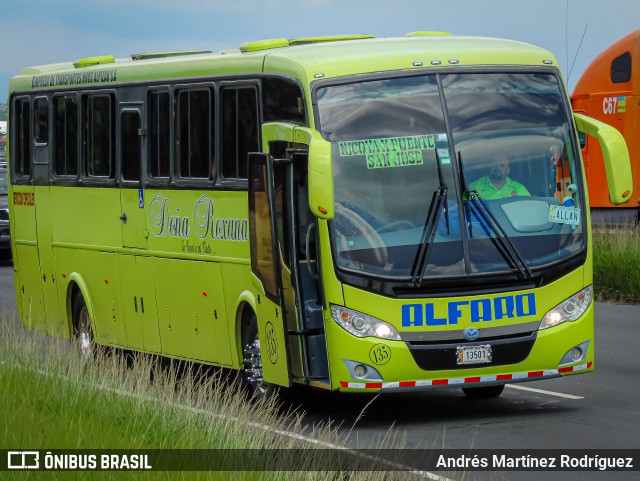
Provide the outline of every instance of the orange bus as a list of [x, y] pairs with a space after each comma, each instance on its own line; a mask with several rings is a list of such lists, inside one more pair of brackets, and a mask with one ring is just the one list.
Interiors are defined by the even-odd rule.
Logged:
[[[591, 62], [579, 80], [571, 98], [573, 110], [604, 122], [616, 128], [623, 134], [629, 150], [634, 184], [640, 185], [640, 29], [631, 33], [610, 46]], [[614, 205], [609, 198], [605, 169], [599, 144], [588, 136], [582, 152], [585, 165], [593, 224], [637, 223], [639, 219], [640, 188], [635, 187], [630, 202], [620, 205]]]

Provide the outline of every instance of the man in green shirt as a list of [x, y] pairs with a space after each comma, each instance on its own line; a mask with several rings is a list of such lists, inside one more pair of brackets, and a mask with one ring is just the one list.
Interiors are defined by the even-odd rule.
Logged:
[[501, 153], [490, 165], [489, 175], [483, 177], [469, 184], [469, 189], [477, 191], [482, 199], [491, 200], [520, 196], [531, 196], [530, 192], [521, 184], [508, 177], [510, 170], [509, 159]]

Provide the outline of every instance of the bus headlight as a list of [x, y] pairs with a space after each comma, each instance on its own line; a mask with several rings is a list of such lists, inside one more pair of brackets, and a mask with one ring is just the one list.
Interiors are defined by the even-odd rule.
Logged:
[[332, 319], [339, 325], [347, 331], [357, 337], [374, 337], [387, 340], [400, 340], [399, 332], [390, 324], [386, 322], [354, 310], [334, 305], [330, 305]]
[[541, 322], [538, 330], [540, 330], [556, 326], [566, 321], [574, 321], [583, 315], [593, 300], [593, 287], [590, 286], [580, 291], [567, 299], [546, 313]]

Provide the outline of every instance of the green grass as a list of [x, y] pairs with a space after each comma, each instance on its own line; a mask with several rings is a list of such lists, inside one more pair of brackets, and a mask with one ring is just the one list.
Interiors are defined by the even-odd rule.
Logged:
[[[85, 359], [68, 343], [10, 326], [18, 323], [0, 320], [0, 449], [238, 449], [277, 450], [302, 447], [309, 456], [323, 456], [323, 445], [306, 443], [295, 437], [279, 434], [275, 431], [286, 431], [296, 435], [303, 434], [303, 417], [297, 413], [284, 414], [275, 401], [249, 402], [244, 392], [233, 382], [223, 379], [223, 371], [204, 374], [193, 368], [177, 370], [176, 363], [161, 362], [149, 356], [128, 357], [107, 351], [93, 359]], [[335, 480], [397, 479], [395, 473], [318, 471], [312, 472], [244, 472], [8, 472], [0, 473], [0, 479], [79, 479], [164, 479]], [[337, 431], [327, 427], [315, 427], [313, 432], [304, 434], [322, 442], [341, 443]]]
[[609, 230], [607, 233], [594, 233], [593, 240], [594, 262], [594, 288], [597, 299], [631, 303], [640, 303], [640, 232], [636, 229], [621, 229]]

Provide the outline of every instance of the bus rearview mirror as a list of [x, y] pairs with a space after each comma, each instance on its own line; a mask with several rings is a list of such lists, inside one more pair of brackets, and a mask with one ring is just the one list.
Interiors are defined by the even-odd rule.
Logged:
[[334, 198], [333, 175], [331, 152], [331, 143], [325, 140], [320, 135], [314, 135], [310, 143], [309, 152], [308, 175], [309, 201], [309, 206], [314, 215], [323, 219], [332, 219], [334, 216]]
[[603, 154], [603, 158], [610, 198], [613, 204], [623, 204], [631, 199], [633, 191], [633, 183], [629, 152], [623, 136], [618, 130], [609, 125], [582, 114], [574, 113], [574, 119], [578, 130], [598, 140]]

